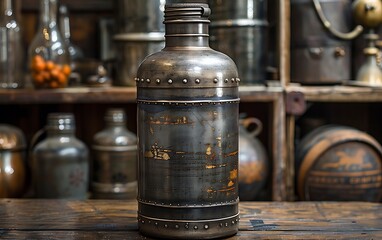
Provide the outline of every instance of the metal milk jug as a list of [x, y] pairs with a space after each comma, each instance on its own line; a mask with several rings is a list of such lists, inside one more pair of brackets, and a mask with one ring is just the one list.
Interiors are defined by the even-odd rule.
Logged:
[[163, 50], [147, 57], [139, 67], [136, 80], [137, 84], [138, 146], [138, 226], [141, 233], [152, 237], [188, 239], [205, 239], [229, 236], [237, 233], [239, 220], [238, 203], [238, 111], [239, 104], [238, 87], [239, 80], [236, 66], [228, 56], [210, 49], [208, 30], [210, 10], [207, 4], [195, 3], [174, 3], [165, 7], [166, 45]]
[[[248, 118], [240, 120], [239, 135], [239, 196], [241, 201], [248, 201], [255, 200], [261, 190], [264, 186], [268, 176], [269, 168], [268, 157], [264, 146], [257, 137], [262, 131], [262, 122], [256, 118]], [[249, 127], [253, 125], [257, 126], [253, 130]]]
[[[33, 150], [32, 174], [34, 187], [34, 193], [37, 198], [54, 198], [77, 199], [86, 199], [87, 197], [89, 164], [88, 159], [88, 150], [85, 144], [75, 137], [75, 120], [73, 114], [52, 113], [48, 115], [48, 122], [46, 127], [47, 137], [36, 145]], [[39, 131], [34, 138], [38, 137]]]
[[25, 137], [22, 131], [17, 127], [6, 124], [0, 124], [0, 198], [14, 198], [21, 197], [26, 189], [27, 170], [26, 165], [26, 142]]
[[135, 199], [137, 195], [137, 176], [136, 172], [137, 152], [137, 139], [134, 133], [130, 132], [126, 127], [126, 115], [123, 109], [109, 109], [105, 116], [106, 128], [94, 135], [92, 148], [94, 154], [93, 159], [92, 170], [92, 184], [91, 182], [93, 198], [120, 199], [134, 198]]

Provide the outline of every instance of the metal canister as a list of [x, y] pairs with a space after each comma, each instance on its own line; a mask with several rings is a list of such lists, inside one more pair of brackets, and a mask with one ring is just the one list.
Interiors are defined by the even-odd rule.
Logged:
[[[342, 40], [334, 36], [325, 28], [316, 11], [312, 0], [291, 0], [291, 81], [304, 84], [331, 84], [340, 83], [351, 79], [351, 41]], [[345, 32], [349, 32], [351, 25], [351, 0], [319, 0], [323, 11], [327, 17], [332, 27], [338, 31]]]
[[211, 19], [211, 47], [224, 53], [231, 57], [235, 61], [243, 85], [264, 84], [266, 79], [268, 39], [267, 0], [237, 0], [233, 1], [225, 0], [210, 0], [212, 12]]
[[314, 130], [303, 138], [297, 149], [296, 156], [296, 160], [298, 168], [297, 175], [297, 187], [300, 200], [325, 201], [363, 201], [380, 202], [382, 195], [382, 148], [378, 142], [372, 137], [366, 133], [350, 127], [334, 125], [325, 125]]
[[237, 233], [239, 220], [238, 205], [238, 111], [239, 104], [238, 91], [239, 80], [236, 66], [230, 58], [209, 48], [208, 30], [210, 10], [207, 4], [195, 3], [168, 4], [165, 10], [166, 46], [163, 50], [146, 58], [138, 70], [137, 76], [138, 152], [138, 224], [140, 232], [145, 235], [162, 238], [197, 239], [219, 238]]
[[[240, 200], [248, 201], [255, 200], [261, 190], [264, 186], [268, 176], [269, 167], [268, 158], [264, 145], [261, 142], [257, 137], [262, 131], [262, 124], [260, 120], [256, 118], [247, 118], [242, 120], [239, 129], [239, 194]], [[251, 125], [255, 125], [255, 129], [249, 130]]]
[[27, 170], [26, 157], [26, 142], [25, 137], [22, 131], [18, 128], [14, 126], [6, 124], [0, 124], [0, 198], [14, 198], [21, 197], [26, 189]]
[[118, 69], [116, 78], [113, 84], [120, 86], [135, 86], [134, 78], [139, 65], [144, 59], [147, 56], [162, 49], [164, 46], [164, 33], [163, 16], [164, 6], [167, 0], [118, 0], [117, 3], [117, 33], [113, 38], [116, 45], [116, 68]]
[[137, 195], [137, 176], [136, 172], [137, 152], [137, 139], [134, 133], [130, 132], [126, 127], [126, 116], [123, 109], [109, 109], [105, 116], [106, 128], [94, 135], [92, 150], [93, 148], [92, 180], [92, 184], [91, 182], [93, 198], [116, 199], [135, 199]]
[[[47, 137], [36, 145], [33, 149], [32, 169], [32, 173], [34, 188], [34, 193], [37, 198], [54, 198], [77, 199], [86, 199], [87, 197], [89, 164], [88, 159], [88, 150], [85, 144], [75, 137], [75, 122], [74, 115], [69, 113], [52, 113], [48, 115], [48, 121], [47, 125], [43, 131], [47, 131]], [[42, 131], [35, 134], [34, 139], [38, 138]], [[34, 146], [34, 140], [31, 142]]]

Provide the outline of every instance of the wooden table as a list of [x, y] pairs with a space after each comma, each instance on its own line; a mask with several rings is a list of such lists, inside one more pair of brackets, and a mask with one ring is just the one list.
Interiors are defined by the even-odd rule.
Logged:
[[[72, 201], [66, 200], [48, 200], [4, 199], [0, 201], [0, 239], [148, 239], [138, 233], [136, 221], [137, 201], [103, 200]], [[240, 202], [241, 217], [239, 234], [228, 239], [234, 240], [239, 239], [382, 239], [382, 204], [369, 203], [309, 202]]]

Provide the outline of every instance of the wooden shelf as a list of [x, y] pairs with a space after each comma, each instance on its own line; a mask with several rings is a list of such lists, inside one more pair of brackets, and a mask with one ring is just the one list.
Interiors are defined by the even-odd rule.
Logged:
[[382, 88], [363, 87], [347, 86], [337, 85], [335, 86], [289, 86], [285, 89], [287, 93], [298, 92], [302, 92], [306, 101], [319, 102], [382, 102]]
[[[99, 88], [84, 88], [80, 88], [50, 89], [37, 90], [31, 89], [17, 89], [13, 90], [3, 89], [0, 90], [0, 104], [34, 104], [39, 103], [43, 104], [64, 103], [134, 103], [136, 100], [136, 87], [121, 87]], [[278, 87], [263, 87], [259, 86], [251, 87], [244, 86], [239, 88], [241, 101], [246, 102], [258, 101], [261, 102], [272, 102], [277, 100], [282, 93], [282, 89]]]

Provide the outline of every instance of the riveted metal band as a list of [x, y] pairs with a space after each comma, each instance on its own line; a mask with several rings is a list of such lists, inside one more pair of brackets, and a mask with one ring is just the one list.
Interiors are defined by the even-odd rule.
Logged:
[[221, 206], [234, 205], [239, 203], [239, 198], [238, 198], [235, 200], [217, 203], [197, 204], [167, 204], [158, 202], [142, 200], [143, 199], [137, 199], [137, 201], [141, 204], [155, 206], [169, 208], [199, 208], [216, 207]]

